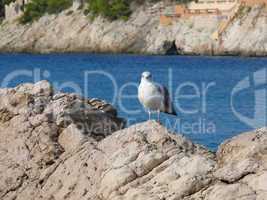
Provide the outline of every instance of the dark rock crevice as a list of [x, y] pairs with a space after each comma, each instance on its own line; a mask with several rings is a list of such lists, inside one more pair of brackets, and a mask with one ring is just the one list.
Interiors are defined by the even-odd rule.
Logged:
[[177, 55], [179, 51], [178, 50], [176, 46], [176, 45], [175, 41], [165, 41], [163, 45], [163, 49], [167, 50], [165, 51], [165, 55]]

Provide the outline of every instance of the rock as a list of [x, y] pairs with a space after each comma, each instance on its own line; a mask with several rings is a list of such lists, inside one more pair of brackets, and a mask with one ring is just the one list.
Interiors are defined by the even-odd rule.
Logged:
[[225, 182], [232, 183], [240, 179], [249, 174], [251, 174], [255, 173], [259, 166], [257, 160], [255, 159], [250, 159], [252, 160], [246, 159], [244, 160], [240, 160], [239, 162], [233, 163], [228, 163], [224, 166], [221, 168], [220, 168], [214, 173], [215, 177]]
[[49, 97], [49, 96], [53, 95], [53, 90], [52, 86], [48, 81], [44, 80], [42, 81], [40, 81], [34, 84], [26, 83], [18, 85], [15, 89], [16, 92], [20, 94], [30, 94], [36, 96], [45, 96]]
[[[243, 187], [247, 188], [246, 195], [242, 193], [243, 199], [266, 199], [267, 190], [265, 186], [267, 183], [267, 179], [264, 179], [267, 175], [266, 171], [267, 167], [267, 128], [263, 128], [255, 131], [242, 134], [235, 137], [223, 143], [218, 150], [217, 155], [218, 163], [217, 168], [214, 174], [220, 180], [224, 182], [231, 183], [238, 183]], [[237, 199], [241, 198], [241, 194], [237, 195], [233, 188], [232, 197], [229, 194], [229, 199]], [[240, 188], [238, 191], [242, 191]]]
[[[165, 197], [183, 197], [196, 192], [208, 186], [211, 180], [211, 172], [215, 165], [214, 156], [212, 153], [193, 143], [181, 136], [176, 136], [170, 133], [163, 127], [152, 121], [150, 121], [117, 132], [99, 142], [91, 139], [84, 140], [84, 135], [76, 128], [74, 124], [70, 125], [57, 135], [56, 132], [53, 142], [64, 150], [51, 160], [46, 160], [46, 163], [40, 167], [33, 168], [33, 158], [37, 156], [36, 161], [40, 160], [38, 152], [32, 152], [33, 155], [19, 165], [24, 169], [24, 165], [30, 167], [27, 171], [23, 171], [16, 176], [21, 177], [27, 176], [28, 178], [22, 178], [20, 186], [10, 185], [15, 190], [9, 189], [3, 185], [1, 189], [1, 199], [7, 199], [16, 197], [20, 199], [33, 199], [33, 197], [40, 199], [133, 199], [137, 197], [148, 199], [154, 199], [158, 195]], [[50, 145], [47, 137], [44, 136], [36, 138], [39, 144], [43, 144], [39, 147], [45, 150], [44, 145]], [[32, 149], [31, 141], [28, 141], [28, 148]], [[176, 189], [181, 187], [181, 191]], [[42, 123], [40, 127], [45, 126]]]
[[[54, 97], [53, 104], [49, 104], [44, 111], [45, 112], [52, 113], [55, 121], [58, 126], [64, 128], [68, 127], [71, 123], [75, 124], [78, 129], [85, 135], [93, 136], [95, 139], [99, 140], [105, 137], [111, 133], [124, 127], [124, 123], [122, 119], [117, 118], [117, 113], [113, 107], [109, 104], [103, 101], [97, 100], [97, 104], [92, 104], [90, 99], [89, 101], [80, 97], [76, 95], [72, 94], [72, 95], [63, 96], [59, 97]], [[105, 109], [109, 106], [109, 110]]]
[[65, 151], [71, 151], [77, 149], [80, 145], [81, 147], [82, 142], [88, 138], [73, 124], [71, 124], [66, 128], [65, 128], [59, 136], [58, 140], [59, 144], [63, 147]]
[[35, 95], [51, 96], [53, 95], [53, 89], [51, 85], [48, 81], [39, 81], [41, 82], [37, 82], [36, 85], [35, 83], [32, 89], [32, 94]]
[[267, 144], [267, 128], [263, 128], [255, 131], [239, 135], [223, 143], [219, 148], [217, 152], [217, 165], [214, 170], [214, 184], [204, 191], [200, 192], [187, 199], [203, 199], [207, 200], [216, 199], [225, 199], [229, 200], [240, 199], [248, 200], [255, 199], [266, 199], [266, 187], [267, 182], [265, 178], [267, 176], [266, 169], [267, 160], [266, 158], [267, 154], [266, 150]]
[[254, 174], [246, 176], [242, 181], [242, 183], [246, 185], [251, 188], [254, 192], [255, 193], [257, 194], [257, 198], [260, 199], [266, 199], [267, 193], [266, 189], [267, 187], [267, 183], [266, 181], [267, 175], [266, 171], [262, 171], [262, 172], [256, 174], [256, 175]]
[[229, 185], [219, 183], [221, 184], [216, 184], [216, 185], [209, 188], [206, 192], [205, 196], [205, 200], [223, 199], [224, 200], [234, 200], [238, 199], [243, 200], [248, 200], [257, 199], [257, 196], [252, 189], [248, 186], [244, 184], [237, 183]]
[[[99, 140], [124, 126], [123, 120], [112, 114], [91, 106], [87, 103], [88, 99], [84, 99], [76, 95], [66, 94], [57, 95], [62, 97], [54, 100], [53, 96], [54, 90], [49, 82], [45, 81], [41, 81], [34, 84], [22, 84], [14, 88], [1, 89], [0, 94], [0, 133], [1, 137], [0, 144], [0, 199], [16, 198], [21, 199], [25, 198], [32, 199], [37, 191], [38, 184], [42, 182], [41, 175], [45, 177], [50, 173], [48, 169], [52, 168], [58, 164], [61, 157], [65, 152], [70, 152], [82, 145], [83, 142], [90, 142], [94, 143], [95, 139]], [[96, 122], [101, 125], [107, 123], [101, 119], [107, 120], [116, 125], [112, 128], [96, 134], [88, 129], [86, 133], [78, 129], [77, 126], [87, 123], [93, 126]], [[88, 116], [81, 113], [78, 117], [80, 121], [77, 121], [72, 114], [80, 110], [90, 113], [90, 118], [82, 118]], [[57, 124], [57, 120], [64, 122], [63, 115], [67, 116], [71, 121], [68, 126], [59, 126], [62, 124]], [[27, 196], [18, 196], [17, 192], [24, 191], [25, 187], [27, 190], [23, 193]]]
[[266, 128], [262, 128], [256, 130], [252, 132], [244, 133], [224, 142], [219, 148], [217, 153], [218, 161], [218, 162], [220, 166], [230, 161], [232, 162], [240, 160], [242, 160], [245, 158], [253, 158], [257, 155], [261, 162], [262, 167], [266, 168], [266, 158], [265, 156], [267, 152], [267, 136], [266, 134], [267, 130]]
[[0, 110], [0, 122], [3, 123], [7, 122], [8, 121], [14, 117], [14, 114], [10, 111], [4, 108]]
[[233, 182], [249, 174], [254, 174], [258, 172], [267, 168], [267, 137], [266, 133], [267, 129], [263, 128], [255, 131], [237, 136], [221, 145], [217, 153], [218, 163], [218, 168], [215, 174], [221, 179], [228, 182]]
[[[216, 154], [199, 145], [193, 143], [181, 135], [169, 132], [166, 128], [154, 121], [150, 121], [138, 124], [125, 129], [103, 133], [101, 137], [94, 132], [89, 133], [79, 127], [80, 123], [90, 124], [95, 123], [93, 116], [100, 120], [109, 119], [116, 123], [124, 123], [112, 112], [105, 113], [106, 102], [85, 99], [74, 94], [43, 92], [51, 90], [40, 90], [33, 92], [28, 88], [36, 88], [35, 84], [27, 85], [9, 89], [4, 89], [0, 91], [1, 108], [7, 110], [0, 113], [1, 118], [0, 129], [0, 200], [16, 199], [21, 200], [49, 200], [53, 199], [60, 200], [84, 199], [88, 200], [173, 200], [177, 199], [186, 200], [233, 200], [237, 199], [248, 200], [254, 199], [265, 200], [267, 193], [267, 150], [267, 129], [264, 128], [237, 136], [222, 144]], [[14, 104], [5, 104], [4, 101], [11, 99], [11, 95], [18, 96]], [[44, 108], [37, 112], [35, 106], [39, 107], [40, 100]], [[16, 114], [9, 117], [9, 111]], [[50, 88], [46, 83], [43, 88]], [[103, 118], [98, 118], [99, 111]], [[29, 112], [18, 112], [21, 109]], [[106, 121], [98, 121], [104, 124]], [[38, 83], [39, 86], [44, 84]]]

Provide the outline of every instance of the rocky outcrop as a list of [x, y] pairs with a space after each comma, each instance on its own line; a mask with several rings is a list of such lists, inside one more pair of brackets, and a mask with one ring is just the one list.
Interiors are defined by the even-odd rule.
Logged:
[[231, 139], [220, 146], [216, 154], [209, 151], [203, 147], [195, 144], [178, 134], [173, 134], [161, 125], [153, 121], [144, 122], [113, 133], [119, 126], [107, 132], [105, 128], [98, 132], [91, 131], [80, 126], [93, 126], [97, 117], [99, 123], [105, 124], [107, 119], [117, 125], [122, 125], [122, 120], [116, 117], [115, 109], [104, 102], [94, 99], [88, 100], [72, 94], [55, 93], [48, 82], [44, 81], [35, 84], [25, 84], [12, 89], [4, 89], [0, 91], [1, 107], [0, 136], [0, 200], [16, 200], [70, 200], [74, 199], [99, 200], [164, 200], [172, 200], [176, 199], [187, 200], [233, 200], [237, 199], [246, 200], [258, 199], [263, 200], [267, 198], [267, 129], [265, 128], [241, 135]]
[[[161, 26], [159, 20], [159, 12], [155, 14], [151, 13], [151, 6], [144, 4], [141, 6], [134, 6], [134, 12], [127, 22], [119, 20], [111, 22], [100, 17], [92, 21], [89, 16], [85, 16], [82, 10], [67, 10], [57, 15], [44, 16], [38, 21], [25, 26], [19, 25], [17, 21], [4, 22], [0, 28], [0, 51], [5, 52], [39, 52], [43, 53], [56, 52], [99, 52], [161, 54], [171, 53], [178, 54], [198, 54], [231, 55], [247, 55], [260, 56], [267, 55], [267, 11], [266, 7], [260, 6], [255, 6], [237, 14], [222, 33], [220, 33], [220, 38], [216, 41], [212, 36], [218, 30], [222, 23], [219, 17], [214, 15], [200, 16], [193, 16], [189, 18], [176, 19], [171, 26]], [[161, 2], [153, 6], [154, 10]]]
[[23, 199], [27, 193], [30, 200], [34, 198], [34, 194], [40, 189], [42, 179], [48, 178], [52, 168], [56, 168], [59, 164], [63, 162], [63, 157], [66, 153], [76, 149], [86, 142], [95, 143], [115, 131], [123, 128], [124, 124], [123, 120], [117, 117], [114, 108], [110, 105], [102, 101], [95, 99], [86, 99], [74, 94], [56, 93], [47, 81], [42, 81], [35, 84], [24, 84], [20, 85], [15, 88], [0, 89], [0, 138], [0, 199]]
[[263, 200], [267, 199], [267, 181], [266, 177], [267, 175], [266, 171], [267, 163], [267, 128], [263, 128], [251, 132], [239, 135], [223, 143], [219, 148], [216, 154], [217, 163], [213, 173], [214, 182], [206, 189], [190, 197], [189, 199], [205, 199], [209, 200], [216, 199], [227, 199], [231, 200], [238, 199], [247, 200], [258, 199]]

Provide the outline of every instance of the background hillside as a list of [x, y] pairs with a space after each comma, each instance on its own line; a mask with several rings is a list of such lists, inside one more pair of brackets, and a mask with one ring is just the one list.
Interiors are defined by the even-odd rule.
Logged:
[[[105, 52], [124, 53], [159, 54], [181, 54], [230, 55], [243, 55], [262, 56], [267, 55], [267, 11], [266, 6], [261, 4], [241, 7], [224, 22], [221, 16], [212, 14], [199, 15], [193, 14], [188, 17], [168, 17], [166, 22], [161, 20], [167, 17], [163, 14], [169, 5], [164, 1], [136, 1], [128, 2], [121, 0], [111, 0], [111, 4], [107, 4], [102, 0], [91, 0], [91, 5], [85, 4], [83, 6], [74, 8], [67, 0], [53, 1], [55, 0], [46, 1], [42, 0], [45, 4], [40, 4], [40, 0], [34, 0], [30, 4], [26, 5], [24, 15], [14, 20], [7, 20], [2, 23], [0, 30], [0, 51], [5, 52], [39, 52], [43, 53], [54, 52]], [[167, 21], [171, 18], [171, 23]], [[32, 12], [38, 10], [38, 12]]]

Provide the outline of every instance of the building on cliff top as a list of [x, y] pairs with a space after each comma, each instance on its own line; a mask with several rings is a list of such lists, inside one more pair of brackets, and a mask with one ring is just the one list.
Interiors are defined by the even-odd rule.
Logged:
[[171, 25], [174, 19], [179, 18], [187, 18], [191, 16], [209, 15], [222, 16], [226, 18], [231, 18], [232, 15], [237, 12], [240, 6], [241, 5], [252, 6], [258, 4], [263, 4], [267, 5], [267, 0], [200, 0], [185, 4], [174, 4], [162, 5], [160, 15], [160, 24], [163, 25]]

